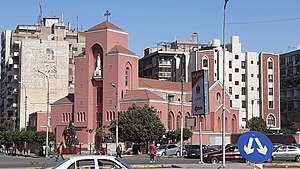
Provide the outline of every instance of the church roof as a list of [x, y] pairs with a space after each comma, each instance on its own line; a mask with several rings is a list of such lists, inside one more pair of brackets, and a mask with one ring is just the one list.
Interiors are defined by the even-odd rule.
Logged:
[[128, 90], [125, 95], [123, 99], [124, 100], [165, 100], [156, 94], [148, 90], [144, 90], [146, 89], [142, 90]]
[[111, 29], [121, 31], [125, 31], [123, 30], [117, 26], [107, 21], [105, 21], [89, 29], [88, 31], [93, 31], [100, 30]]
[[[148, 88], [157, 89], [168, 90], [177, 91], [181, 91], [181, 83], [179, 82], [175, 82], [165, 81], [153, 79], [143, 78], [139, 78], [139, 88]], [[186, 92], [191, 92], [192, 90], [192, 86], [191, 82], [184, 82], [184, 86], [183, 90]]]
[[74, 94], [72, 93], [68, 94], [67, 96], [60, 99], [54, 102], [53, 105], [58, 104], [63, 104], [74, 103]]
[[115, 45], [108, 53], [108, 54], [117, 53], [121, 53], [133, 55], [137, 55], [135, 53], [124, 47], [120, 45]]

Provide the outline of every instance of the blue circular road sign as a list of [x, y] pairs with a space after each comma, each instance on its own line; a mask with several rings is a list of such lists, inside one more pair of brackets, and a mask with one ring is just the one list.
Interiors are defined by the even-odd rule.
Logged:
[[241, 135], [238, 140], [238, 147], [240, 152], [243, 157], [249, 161], [259, 163], [267, 161], [271, 156], [273, 151], [273, 145], [269, 138], [265, 135], [259, 132], [255, 131], [250, 131]]

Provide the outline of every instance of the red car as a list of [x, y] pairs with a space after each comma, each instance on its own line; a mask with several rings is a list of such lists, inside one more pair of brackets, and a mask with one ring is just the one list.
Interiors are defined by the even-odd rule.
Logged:
[[[246, 160], [240, 153], [237, 145], [229, 145], [231, 146], [227, 146], [225, 150], [225, 155], [226, 161], [244, 162], [246, 162]], [[204, 154], [203, 157], [203, 161], [206, 163], [211, 163], [215, 164], [220, 162], [221, 160], [222, 162], [222, 150], [217, 151]]]

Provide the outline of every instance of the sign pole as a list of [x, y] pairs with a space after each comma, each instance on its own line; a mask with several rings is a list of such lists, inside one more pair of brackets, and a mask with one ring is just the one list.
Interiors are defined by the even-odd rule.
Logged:
[[199, 130], [200, 140], [200, 162], [198, 163], [203, 164], [204, 163], [203, 160], [203, 152], [202, 145], [203, 147], [202, 136], [202, 118], [200, 114], [199, 116], [199, 128], [200, 132]]

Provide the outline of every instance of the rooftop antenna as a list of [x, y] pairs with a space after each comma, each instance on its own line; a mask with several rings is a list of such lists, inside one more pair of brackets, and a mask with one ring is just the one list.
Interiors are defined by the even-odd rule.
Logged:
[[76, 27], [78, 33], [79, 30], [78, 29], [78, 15], [76, 15], [76, 19], [77, 29]]
[[43, 20], [42, 11], [42, 0], [40, 0], [39, 7], [40, 13], [38, 17], [38, 25], [42, 26], [43, 23], [42, 18]]

